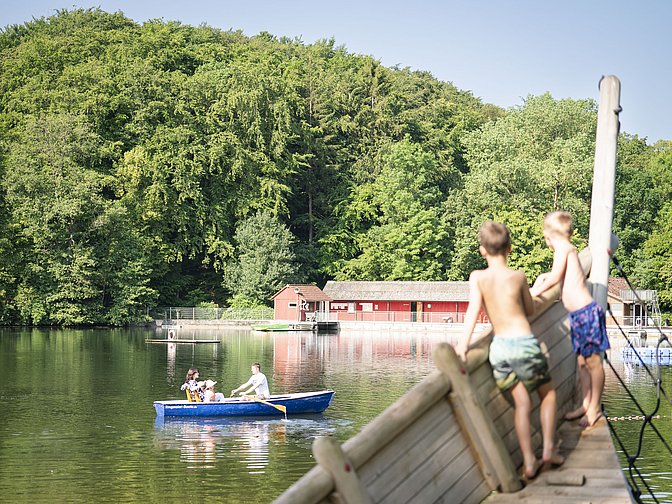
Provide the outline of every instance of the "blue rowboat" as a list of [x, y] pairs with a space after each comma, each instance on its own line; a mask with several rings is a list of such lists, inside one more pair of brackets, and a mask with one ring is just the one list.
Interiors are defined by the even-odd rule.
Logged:
[[[280, 410], [270, 405], [253, 400], [240, 398], [229, 398], [219, 402], [202, 403], [179, 400], [155, 401], [154, 405], [157, 416], [170, 417], [170, 416], [191, 417], [242, 416], [271, 416], [284, 415]], [[316, 413], [322, 413], [330, 404], [335, 392], [331, 390], [324, 391], [273, 395], [264, 401], [272, 404], [285, 407], [288, 415]]]

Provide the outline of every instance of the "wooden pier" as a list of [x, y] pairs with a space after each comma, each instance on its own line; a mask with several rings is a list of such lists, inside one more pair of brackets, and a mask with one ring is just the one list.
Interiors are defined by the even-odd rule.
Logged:
[[543, 467], [542, 472], [523, 489], [517, 492], [508, 494], [495, 493], [485, 500], [485, 504], [513, 503], [534, 504], [575, 504], [579, 503], [606, 504], [628, 504], [633, 502], [630, 492], [616, 453], [606, 421], [602, 418], [592, 429], [585, 430], [578, 426], [577, 422], [564, 422], [559, 431], [559, 438], [562, 439], [561, 452], [566, 458], [565, 463], [560, 467], [547, 470]]

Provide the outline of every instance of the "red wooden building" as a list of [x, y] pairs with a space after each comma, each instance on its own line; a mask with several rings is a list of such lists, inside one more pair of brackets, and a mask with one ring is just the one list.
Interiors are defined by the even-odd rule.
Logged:
[[[463, 322], [468, 303], [469, 288], [467, 281], [328, 281], [324, 288], [324, 293], [332, 299], [330, 306], [330, 320], [349, 321], [430, 322]], [[478, 318], [479, 323], [489, 322], [482, 311]]]
[[326, 314], [329, 308], [329, 303], [332, 299], [314, 284], [289, 284], [284, 287], [272, 297], [274, 304], [274, 320], [305, 321], [326, 320]]

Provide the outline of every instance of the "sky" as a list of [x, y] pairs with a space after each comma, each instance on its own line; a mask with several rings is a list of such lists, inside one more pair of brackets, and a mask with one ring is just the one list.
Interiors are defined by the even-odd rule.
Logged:
[[139, 24], [152, 18], [192, 25], [207, 24], [215, 28], [239, 30], [250, 36], [266, 31], [274, 35], [297, 38], [308, 44], [320, 39], [332, 38], [350, 52], [371, 55], [385, 65], [428, 71], [437, 78], [469, 91], [484, 101], [505, 108], [522, 105], [525, 97], [550, 92], [554, 98], [591, 99], [599, 101], [598, 83], [602, 75], [615, 75], [621, 80], [621, 131], [647, 138], [649, 145], [661, 139], [672, 140], [672, 66], [670, 62], [672, 1], [662, 0], [461, 0], [339, 0], [335, 1], [313, 0], [86, 0], [5, 0], [0, 11], [0, 27], [54, 15], [57, 9], [98, 7], [110, 12], [121, 11]]

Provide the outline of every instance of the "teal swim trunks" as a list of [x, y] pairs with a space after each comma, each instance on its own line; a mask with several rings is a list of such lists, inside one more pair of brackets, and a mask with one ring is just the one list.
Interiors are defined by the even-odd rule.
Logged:
[[494, 336], [490, 347], [489, 358], [497, 386], [502, 390], [508, 390], [520, 381], [530, 393], [543, 384], [550, 382], [551, 378], [547, 361], [535, 336], [531, 334], [518, 337], [500, 337]]

